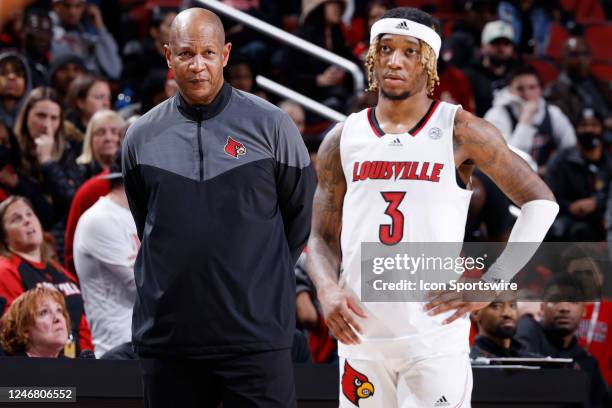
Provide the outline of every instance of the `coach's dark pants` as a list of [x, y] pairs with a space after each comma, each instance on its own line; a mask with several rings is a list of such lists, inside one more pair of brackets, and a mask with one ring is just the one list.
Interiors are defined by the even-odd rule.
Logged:
[[296, 407], [293, 368], [290, 349], [202, 359], [139, 357], [143, 376], [145, 408], [190, 407], [215, 408], [222, 402], [224, 408], [246, 408], [250, 407], [281, 408]]

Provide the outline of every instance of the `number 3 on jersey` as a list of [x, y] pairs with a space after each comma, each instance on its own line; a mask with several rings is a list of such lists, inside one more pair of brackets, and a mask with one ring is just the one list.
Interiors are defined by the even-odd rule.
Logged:
[[393, 245], [398, 243], [403, 239], [404, 223], [404, 215], [398, 208], [405, 196], [406, 192], [381, 192], [383, 199], [389, 204], [385, 210], [385, 214], [391, 217], [392, 223], [390, 224], [382, 224], [379, 228], [379, 238], [382, 243], [388, 245]]

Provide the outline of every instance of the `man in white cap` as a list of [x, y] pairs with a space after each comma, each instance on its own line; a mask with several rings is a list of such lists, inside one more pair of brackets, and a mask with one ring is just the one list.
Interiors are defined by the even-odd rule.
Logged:
[[508, 85], [508, 77], [509, 73], [516, 63], [515, 54], [514, 31], [511, 25], [504, 21], [499, 20], [487, 23], [482, 30], [481, 41], [481, 58], [473, 62], [465, 71], [471, 83], [473, 89], [476, 106], [476, 116], [483, 116], [492, 105], [493, 97], [494, 92]]
[[478, 282], [483, 285], [501, 280], [509, 281], [534, 253], [516, 250], [515, 242], [541, 242], [558, 212], [558, 207], [551, 192], [527, 164], [509, 149], [499, 131], [490, 124], [455, 105], [429, 98], [438, 79], [436, 65], [441, 43], [437, 24], [429, 14], [413, 8], [397, 8], [388, 11], [372, 28], [367, 64], [370, 90], [379, 92], [377, 106], [351, 115], [328, 134], [320, 147], [317, 160], [318, 186], [315, 194], [312, 231], [309, 242], [309, 274], [315, 284], [326, 322], [339, 341], [340, 369], [340, 407], [470, 407], [472, 379], [468, 350], [469, 312], [486, 306], [489, 301], [473, 302], [447, 292], [423, 302], [369, 302], [360, 296], [371, 282], [361, 277], [361, 244], [376, 241], [388, 247], [402, 243], [449, 242], [462, 243], [471, 191], [457, 184], [468, 184], [475, 164], [495, 182], [522, 211], [514, 226], [506, 249]]

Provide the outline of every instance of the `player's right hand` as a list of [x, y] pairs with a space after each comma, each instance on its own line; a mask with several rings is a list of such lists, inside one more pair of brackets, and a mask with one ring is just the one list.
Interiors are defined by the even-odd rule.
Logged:
[[356, 317], [366, 318], [367, 316], [359, 302], [352, 294], [344, 290], [338, 286], [333, 286], [319, 292], [319, 299], [327, 325], [338, 340], [344, 344], [351, 345], [361, 343], [357, 333], [362, 333], [362, 329], [357, 321]]

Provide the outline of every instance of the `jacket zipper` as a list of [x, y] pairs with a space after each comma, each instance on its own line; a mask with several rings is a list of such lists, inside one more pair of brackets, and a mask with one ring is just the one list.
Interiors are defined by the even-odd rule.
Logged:
[[201, 136], [201, 120], [199, 120], [198, 123], [198, 132], [197, 132], [199, 155], [199, 173], [200, 181], [203, 181], [203, 150]]

